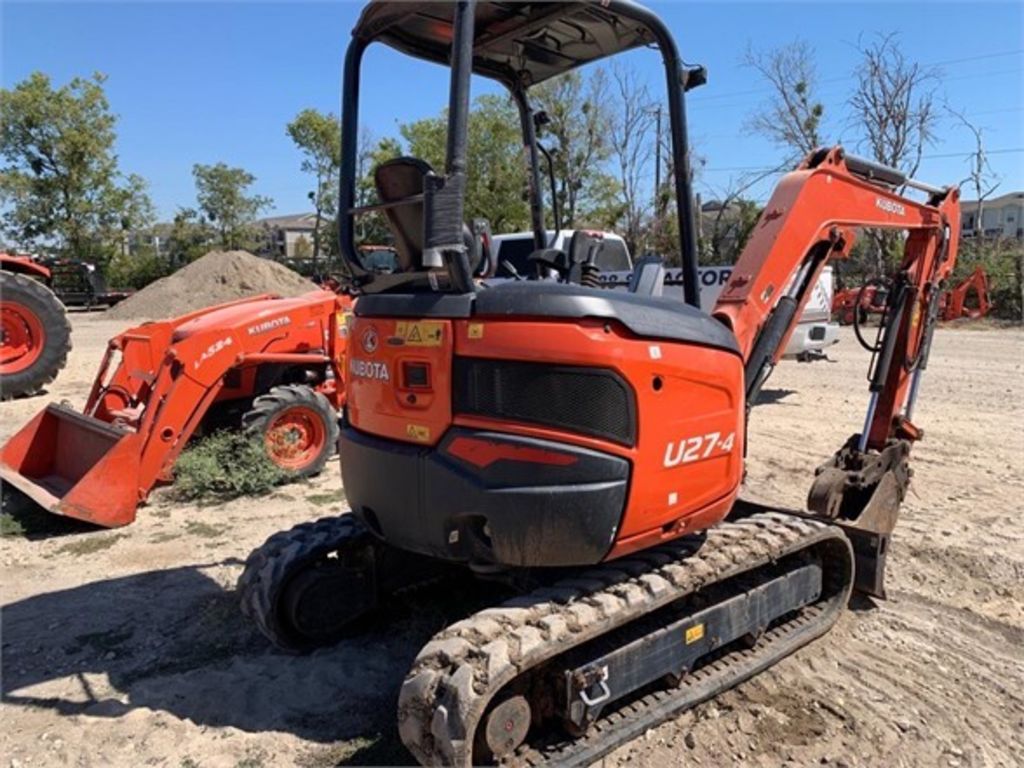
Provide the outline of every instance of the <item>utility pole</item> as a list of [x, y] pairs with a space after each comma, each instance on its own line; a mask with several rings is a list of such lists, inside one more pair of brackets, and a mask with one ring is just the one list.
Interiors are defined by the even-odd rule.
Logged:
[[661, 170], [662, 119], [662, 108], [660, 104], [656, 108], [655, 114], [656, 118], [656, 146], [655, 169], [654, 206], [656, 220], [660, 220], [661, 213], [660, 206]]

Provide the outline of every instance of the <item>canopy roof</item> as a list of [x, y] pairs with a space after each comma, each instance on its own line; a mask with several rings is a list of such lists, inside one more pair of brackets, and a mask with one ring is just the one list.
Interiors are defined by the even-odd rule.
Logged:
[[[530, 86], [590, 62], [636, 47], [653, 43], [656, 39], [648, 23], [655, 18], [641, 7], [622, 0], [605, 0], [601, 2], [477, 2], [475, 20], [474, 73], [501, 81], [510, 86]], [[409, 55], [448, 65], [450, 54], [454, 2], [380, 1], [369, 3], [352, 33], [366, 42], [378, 41]]]

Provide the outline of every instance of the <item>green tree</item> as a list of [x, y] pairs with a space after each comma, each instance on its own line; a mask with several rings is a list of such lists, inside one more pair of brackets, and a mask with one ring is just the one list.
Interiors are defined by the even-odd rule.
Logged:
[[[467, 185], [465, 208], [465, 219], [487, 218], [494, 233], [524, 230], [529, 224], [529, 207], [526, 199], [527, 177], [522, 158], [522, 141], [517, 110], [509, 98], [488, 93], [475, 99], [469, 119]], [[440, 173], [444, 169], [447, 129], [447, 114], [402, 125], [399, 130], [408, 147], [408, 153], [427, 161]], [[394, 150], [394, 144], [383, 145], [379, 148]]]
[[333, 210], [336, 204], [338, 180], [340, 165], [340, 130], [337, 117], [332, 114], [324, 114], [314, 109], [304, 109], [287, 127], [287, 132], [303, 155], [301, 171], [312, 175], [315, 181], [315, 189], [308, 194], [314, 206], [316, 217], [312, 248], [312, 266], [315, 273], [321, 251], [322, 227], [325, 212]]
[[241, 248], [252, 236], [252, 223], [260, 212], [272, 205], [272, 198], [248, 193], [248, 189], [256, 182], [256, 177], [242, 168], [230, 167], [221, 162], [214, 165], [194, 164], [193, 171], [196, 187], [197, 201], [201, 212], [216, 230], [220, 246], [227, 249]]
[[126, 177], [123, 185], [112, 190], [109, 204], [119, 214], [110, 234], [111, 239], [119, 239], [121, 246], [120, 250], [123, 255], [128, 253], [131, 235], [152, 225], [156, 217], [155, 209], [148, 193], [148, 184], [140, 175], [131, 174]]
[[168, 260], [172, 268], [177, 268], [193, 261], [203, 255], [208, 251], [216, 236], [212, 229], [203, 220], [198, 211], [190, 208], [182, 208], [175, 215], [170, 230], [167, 236], [167, 248]]
[[758, 221], [762, 209], [755, 202], [736, 195], [726, 199], [716, 210], [710, 213], [698, 212], [702, 219], [702, 230], [705, 234], [700, 240], [701, 251], [700, 255], [701, 263], [709, 265], [732, 265], [737, 262]]
[[130, 252], [125, 251], [114, 255], [106, 266], [106, 277], [109, 284], [116, 289], [140, 289], [159, 278], [164, 277], [172, 271], [171, 266], [167, 260], [159, 256], [154, 247], [150, 245], [135, 245]]
[[[367, 206], [377, 202], [374, 174], [375, 169], [382, 163], [402, 155], [402, 148], [398, 139], [387, 137], [373, 144], [368, 132], [361, 135], [361, 143], [358, 160], [356, 199], [358, 206]], [[385, 217], [378, 212], [358, 216], [355, 221], [355, 236], [358, 244], [380, 245], [390, 242], [390, 232]], [[332, 243], [337, 237], [336, 220], [332, 233]]]
[[105, 77], [99, 73], [90, 78], [77, 77], [56, 89], [48, 76], [37, 71], [11, 89], [0, 90], [0, 153], [6, 162], [0, 173], [0, 198], [6, 209], [2, 217], [4, 233], [23, 247], [37, 249], [50, 247], [66, 256], [104, 263], [115, 250], [118, 237], [123, 239], [125, 226], [153, 215], [143, 180], [131, 175], [123, 184], [114, 152], [116, 116], [112, 113], [103, 88]]
[[603, 70], [597, 69], [587, 78], [574, 71], [542, 83], [531, 91], [535, 106], [547, 113], [550, 122], [544, 129], [540, 140], [554, 150], [554, 164], [556, 188], [563, 227], [570, 228], [577, 226], [577, 216], [602, 205], [607, 199], [607, 186], [610, 177], [601, 169], [612, 153], [608, 130], [612, 119], [607, 108], [607, 78]]

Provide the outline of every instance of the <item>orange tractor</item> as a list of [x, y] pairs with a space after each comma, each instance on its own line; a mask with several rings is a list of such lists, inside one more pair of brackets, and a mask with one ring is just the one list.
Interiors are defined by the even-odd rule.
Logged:
[[[763, 670], [833, 627], [854, 590], [881, 598], [890, 539], [909, 484], [911, 447], [923, 436], [913, 414], [936, 323], [942, 287], [956, 263], [960, 225], [959, 190], [929, 185], [836, 147], [816, 150], [780, 181], [711, 313], [700, 310], [695, 216], [684, 110], [684, 91], [705, 81], [703, 69], [684, 67], [669, 31], [654, 13], [630, 1], [518, 3], [464, 2], [373, 2], [365, 8], [349, 43], [344, 76], [339, 244], [359, 294], [350, 331], [340, 467], [351, 512], [276, 534], [251, 554], [238, 584], [243, 609], [275, 644], [298, 650], [335, 642], [398, 591], [421, 586], [441, 569], [503, 584], [517, 593], [442, 629], [421, 649], [397, 698], [397, 731], [412, 755], [424, 765], [590, 765], [627, 740]], [[653, 258], [638, 263], [626, 292], [600, 288], [600, 241], [580, 236], [565, 250], [548, 247], [532, 87], [582, 65], [638, 47], [656, 48], [665, 67], [674, 189], [685, 302], [661, 296], [665, 267]], [[864, 426], [815, 470], [806, 508], [788, 510], [740, 499], [754, 406], [826, 264], [849, 256], [853, 231], [864, 226], [905, 232], [904, 253], [873, 345]], [[396, 243], [397, 269], [383, 276], [367, 268], [354, 245], [355, 189], [360, 68], [364, 51], [375, 43], [451, 68], [445, 169], [409, 156], [376, 167], [376, 190]], [[528, 169], [534, 247], [527, 279], [477, 283], [464, 241], [470, 81], [474, 72], [506, 87], [518, 108]], [[900, 193], [906, 186], [924, 194], [922, 201]]]
[[170, 481], [176, 459], [196, 431], [235, 425], [261, 434], [270, 459], [287, 471], [300, 475], [316, 474], [334, 452], [338, 432], [337, 413], [343, 400], [342, 369], [346, 341], [345, 317], [351, 306], [350, 298], [319, 289], [293, 299], [262, 295], [197, 311], [172, 320], [142, 324], [111, 339], [82, 413], [64, 404], [49, 404], [0, 449], [0, 479], [52, 512], [104, 526], [120, 526], [133, 522], [137, 506], [157, 483]]
[[857, 288], [846, 288], [835, 292], [832, 305], [832, 314], [841, 325], [864, 324], [869, 314], [882, 314], [885, 308], [888, 291], [888, 281], [881, 279], [874, 279]]
[[65, 366], [71, 346], [71, 330], [64, 305], [49, 285], [52, 278], [51, 269], [28, 257], [0, 253], [0, 321], [2, 325], [0, 340], [0, 394], [4, 399], [36, 393], [52, 381]]

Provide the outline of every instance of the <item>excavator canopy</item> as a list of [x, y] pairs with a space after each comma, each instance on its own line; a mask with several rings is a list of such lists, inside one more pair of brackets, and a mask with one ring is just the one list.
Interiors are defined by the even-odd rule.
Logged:
[[[640, 47], [654, 48], [660, 53], [666, 76], [668, 117], [667, 143], [672, 153], [671, 169], [676, 201], [685, 301], [699, 307], [697, 243], [683, 92], [706, 82], [704, 67], [688, 67], [682, 61], [671, 33], [655, 13], [630, 0], [601, 0], [597, 2], [495, 2], [460, 0], [453, 2], [371, 2], [362, 12], [347, 50], [343, 83], [341, 183], [339, 189], [339, 246], [352, 283], [362, 292], [444, 292], [468, 294], [474, 290], [464, 231], [470, 81], [472, 72], [504, 84], [517, 106], [529, 166], [530, 214], [535, 251], [547, 248], [537, 130], [547, 116], [530, 106], [530, 87], [581, 66]], [[434, 169], [415, 158], [404, 158], [385, 169], [385, 179], [377, 178], [379, 205], [357, 206], [355, 172], [358, 154], [360, 69], [364, 51], [373, 43], [381, 43], [407, 55], [439, 64], [451, 69], [445, 167]], [[377, 275], [362, 260], [356, 246], [354, 216], [383, 211], [402, 246], [399, 250], [399, 269], [392, 275]]]
[[[500, 81], [507, 85], [528, 87], [587, 63], [624, 51], [657, 42], [650, 23], [652, 17], [646, 9], [628, 2], [598, 3], [563, 2], [478, 2], [475, 15], [476, 35], [473, 48], [473, 72]], [[373, 2], [365, 8], [353, 33], [354, 37], [381, 42], [409, 55], [447, 65], [451, 55], [454, 3], [422, 2]]]

